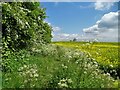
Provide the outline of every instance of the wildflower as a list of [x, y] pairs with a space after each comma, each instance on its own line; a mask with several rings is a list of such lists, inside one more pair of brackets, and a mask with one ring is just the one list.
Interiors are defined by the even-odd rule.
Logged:
[[24, 65], [24, 68], [28, 67], [26, 66], [28, 65]]
[[25, 80], [24, 83], [27, 83], [29, 81]]
[[80, 62], [78, 60], [74, 63], [78, 64]]
[[26, 73], [27, 74], [31, 73], [30, 72], [29, 69]]
[[113, 65], [111, 65], [109, 66], [113, 68]]
[[60, 82], [64, 82], [67, 81], [63, 78], [64, 79], [60, 80]]
[[31, 75], [30, 73], [30, 77], [33, 77], [32, 73]]
[[109, 76], [110, 76], [110, 73], [105, 73]]
[[74, 54], [77, 56], [80, 54], [77, 52]]
[[70, 79], [68, 79], [68, 83], [72, 83], [72, 80]]
[[22, 68], [21, 66], [19, 70], [23, 70], [23, 66]]
[[95, 64], [96, 67], [98, 67], [98, 64]]
[[87, 72], [85, 71], [82, 73], [87, 74]]
[[34, 77], [38, 77], [39, 76], [36, 72], [36, 74], [34, 74]]
[[69, 55], [68, 57], [71, 59], [73, 57]]
[[65, 83], [59, 85], [62, 87], [67, 87], [69, 86]]
[[87, 43], [85, 44], [88, 46], [91, 44]]

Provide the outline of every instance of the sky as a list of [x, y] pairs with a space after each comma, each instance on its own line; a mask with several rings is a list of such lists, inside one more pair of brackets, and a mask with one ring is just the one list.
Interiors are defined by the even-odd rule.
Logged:
[[99, 2], [95, 1], [97, 2], [41, 2], [41, 7], [47, 8], [46, 9], [46, 13], [48, 17], [48, 18], [45, 19], [45, 22], [48, 22], [50, 26], [51, 25], [53, 30], [52, 33], [52, 37], [53, 35], [52, 41], [67, 41], [72, 40], [75, 38], [79, 41], [91, 40], [95, 40], [96, 39], [99, 41], [106, 41], [110, 42], [110, 41], [114, 42], [118, 41], [118, 3], [116, 2]]

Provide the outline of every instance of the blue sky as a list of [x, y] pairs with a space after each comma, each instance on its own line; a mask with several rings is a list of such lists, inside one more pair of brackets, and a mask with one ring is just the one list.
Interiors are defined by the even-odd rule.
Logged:
[[[96, 28], [93, 28], [93, 30], [90, 29], [90, 27], [94, 27], [94, 25], [96, 25], [97, 22], [101, 20], [101, 22], [99, 23], [101, 25], [102, 24], [103, 25], [105, 23], [105, 25], [106, 25], [108, 26], [111, 25], [111, 23], [109, 24], [109, 22], [106, 24], [106, 21], [110, 21], [110, 20], [106, 19], [107, 18], [107, 16], [111, 16], [109, 19], [113, 19], [115, 14], [116, 15], [116, 13], [118, 11], [118, 8], [117, 8], [117, 3], [113, 3], [111, 2], [111, 3], [107, 2], [106, 3], [103, 2], [100, 3], [100, 2], [41, 2], [41, 5], [42, 7], [46, 8], [46, 14], [47, 14], [47, 16], [50, 16], [45, 21], [48, 22], [53, 27], [53, 39], [52, 39], [53, 41], [63, 41], [63, 40], [66, 41], [66, 40], [72, 40], [73, 38], [77, 38], [78, 40], [86, 40], [86, 39], [89, 40], [89, 39], [100, 39], [101, 41], [116, 41], [117, 40], [117, 38], [115, 38], [116, 36], [115, 34], [114, 37], [111, 38], [109, 38], [110, 36], [109, 35], [106, 35], [106, 36], [109, 36], [109, 37], [106, 37], [106, 40], [104, 39], [104, 40], [102, 38], [104, 38], [105, 37], [105, 35], [103, 35], [104, 34], [106, 33], [106, 34], [109, 34], [109, 33], [106, 33], [107, 30], [107, 28], [106, 31], [105, 30], [103, 30], [103, 28], [101, 27], [98, 29], [99, 35], [97, 34], [97, 35], [93, 33], [96, 33], [97, 30], [96, 30]], [[102, 16], [104, 18], [103, 16], [105, 16], [106, 15], [105, 19], [106, 21], [103, 22], [104, 20], [102, 21], [101, 19], [102, 19]], [[113, 27], [112, 28], [107, 27], [111, 30], [113, 29]], [[101, 32], [104, 37], [101, 36]], [[105, 31], [105, 33], [102, 33], [102, 30], [103, 32]], [[113, 30], [113, 32], [115, 31], [116, 32], [116, 30]], [[96, 26], [99, 27], [99, 25]], [[103, 27], [106, 27], [106, 26], [103, 26]], [[101, 31], [99, 31], [101, 29]]]

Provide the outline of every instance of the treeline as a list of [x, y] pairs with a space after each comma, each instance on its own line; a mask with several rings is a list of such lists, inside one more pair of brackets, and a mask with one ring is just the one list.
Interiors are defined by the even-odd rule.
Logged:
[[20, 49], [29, 48], [34, 45], [46, 43], [50, 43], [51, 41], [52, 36], [51, 35], [52, 28], [48, 23], [44, 22], [44, 19], [47, 18], [45, 11], [45, 10], [46, 9], [41, 7], [39, 2], [5, 2], [3, 3], [2, 4], [2, 37], [3, 49], [4, 51], [9, 50], [15, 51]]

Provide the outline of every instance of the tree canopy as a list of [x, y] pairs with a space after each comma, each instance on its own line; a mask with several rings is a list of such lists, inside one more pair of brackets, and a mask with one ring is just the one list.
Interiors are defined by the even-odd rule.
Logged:
[[14, 51], [15, 50], [24, 48], [29, 47], [30, 47], [34, 44], [38, 43], [42, 44], [43, 43], [48, 43], [50, 42], [52, 37], [51, 34], [52, 29], [49, 25], [48, 23], [44, 22], [44, 19], [47, 18], [45, 11], [45, 8], [41, 8], [40, 3], [36, 2], [4, 2], [6, 3], [2, 3], [2, 35], [3, 49], [10, 49]]

